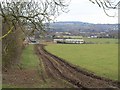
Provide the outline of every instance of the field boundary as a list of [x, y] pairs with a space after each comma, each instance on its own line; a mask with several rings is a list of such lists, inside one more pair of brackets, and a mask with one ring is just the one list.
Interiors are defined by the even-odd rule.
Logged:
[[93, 77], [97, 79], [105, 81], [110, 82], [114, 85], [116, 86], [116, 84], [119, 88], [120, 86], [120, 81], [115, 80], [111, 80], [111, 79], [105, 77], [99, 76], [89, 71], [77, 66], [70, 63], [63, 59], [59, 57], [54, 55], [46, 50], [45, 47], [46, 46], [48, 45], [42, 45], [43, 50], [51, 56], [57, 58], [58, 59], [67, 65], [68, 65], [72, 68], [76, 70], [81, 73], [82, 73], [87, 76]]

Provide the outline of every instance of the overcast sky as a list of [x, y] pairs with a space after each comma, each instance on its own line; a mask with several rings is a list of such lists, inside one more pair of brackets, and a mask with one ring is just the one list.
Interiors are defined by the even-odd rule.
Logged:
[[[101, 8], [96, 4], [91, 3], [89, 0], [71, 0], [71, 2], [68, 8], [70, 11], [67, 13], [63, 13], [55, 19], [57, 20], [55, 21], [79, 21], [93, 23], [99, 24], [97, 23], [102, 24], [113, 24], [118, 23], [118, 18], [117, 16], [115, 17], [108, 17], [104, 12], [102, 8]], [[118, 11], [119, 10], [110, 10], [108, 11], [109, 15], [115, 15], [116, 13], [116, 16]], [[118, 3], [118, 0], [111, 0], [113, 1], [117, 1]], [[38, 1], [40, 0], [36, 0], [34, 1]], [[0, 1], [4, 1], [2, 0], [0, 0]], [[67, 1], [69, 0], [65, 0]]]
[[[104, 9], [97, 7], [99, 6], [92, 3], [88, 0], [71, 0], [70, 6], [68, 7], [70, 11], [67, 13], [63, 13], [55, 20], [60, 21], [79, 21], [93, 23], [106, 23], [104, 24], [111, 23], [116, 23], [118, 22], [118, 18], [116, 17], [112, 18], [114, 17], [110, 17], [106, 16], [106, 15], [103, 10]], [[117, 16], [117, 10], [110, 10], [107, 12], [111, 15], [114, 15], [116, 13]]]

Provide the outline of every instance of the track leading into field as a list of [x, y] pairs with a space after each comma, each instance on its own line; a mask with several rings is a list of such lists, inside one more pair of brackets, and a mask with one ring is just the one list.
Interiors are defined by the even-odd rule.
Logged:
[[63, 79], [70, 83], [79, 88], [82, 88], [87, 90], [89, 88], [112, 88], [116, 90], [117, 89], [119, 89], [119, 87], [117, 83], [118, 82], [115, 82], [111, 80], [106, 79], [96, 76], [95, 75], [82, 70], [81, 70], [73, 65], [70, 64], [65, 61], [64, 60], [57, 57], [49, 53], [45, 50], [44, 49], [44, 45], [37, 45], [37, 50], [42, 61], [44, 65], [47, 75], [52, 78], [57, 79]]

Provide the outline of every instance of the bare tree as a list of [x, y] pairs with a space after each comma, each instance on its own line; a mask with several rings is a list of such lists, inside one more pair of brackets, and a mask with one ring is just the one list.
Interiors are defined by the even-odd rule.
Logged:
[[107, 13], [107, 10], [112, 10], [110, 9], [116, 10], [114, 9], [119, 9], [120, 1], [120, 0], [88, 0], [94, 4], [97, 4], [101, 9], [102, 7], [106, 15], [110, 17], [115, 17], [110, 15]]
[[0, 0], [0, 15], [2, 18], [2, 25], [3, 23], [2, 32], [3, 36], [1, 38], [0, 36], [0, 41], [2, 38], [2, 48], [3, 66], [4, 67], [3, 69], [7, 67], [12, 66], [12, 64], [14, 64], [18, 61], [24, 45], [23, 40], [25, 40], [25, 37], [27, 37], [31, 36], [35, 34], [35, 32], [39, 32], [42, 34], [44, 34], [46, 25], [46, 21], [48, 23], [50, 22], [62, 12], [66, 12], [68, 11], [67, 8], [69, 3], [66, 3], [65, 0], [8, 0], [4, 1]]
[[[11, 24], [11, 26], [9, 30], [6, 34], [1, 37], [1, 39], [5, 37], [11, 32], [13, 28], [17, 28], [16, 25], [17, 24], [21, 27], [21, 29], [24, 33], [24, 34], [28, 36], [32, 34], [37, 30], [37, 31], [41, 31], [43, 34], [45, 30], [44, 31], [45, 24], [43, 23], [47, 22], [47, 23], [54, 19], [57, 16], [62, 12], [66, 12], [68, 11], [67, 8], [69, 4], [64, 1], [66, 0], [38, 0], [40, 1], [31, 0], [25, 1], [27, 0], [19, 0], [15, 2], [14, 0], [9, 1], [5, 0], [7, 1], [0, 2], [0, 12], [1, 10], [0, 16], [4, 17], [3, 18], [3, 22], [5, 22], [9, 24]], [[24, 31], [26, 30], [22, 28], [23, 26], [28, 26], [33, 29], [29, 31]]]

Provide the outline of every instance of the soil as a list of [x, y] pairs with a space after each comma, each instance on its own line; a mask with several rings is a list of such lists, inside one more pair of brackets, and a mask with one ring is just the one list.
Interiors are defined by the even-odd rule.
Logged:
[[41, 59], [42, 59], [42, 61], [45, 67], [45, 69], [49, 77], [54, 77], [52, 78], [56, 79], [60, 78], [65, 80], [70, 83], [79, 88], [87, 89], [92, 88], [105, 88], [103, 89], [110, 88], [115, 89], [115, 90], [120, 88], [120, 84], [116, 81], [111, 80], [109, 79], [94, 75], [94, 74], [83, 70], [69, 63], [62, 59], [57, 57], [58, 56], [55, 56], [48, 52], [44, 49], [44, 45], [37, 45], [37, 50]]
[[34, 70], [28, 69], [18, 68], [3, 70], [3, 83], [4, 85], [8, 85], [16, 87], [27, 88], [80, 88], [85, 90], [89, 90], [91, 88], [102, 88], [102, 90], [105, 90], [109, 88], [111, 90], [119, 90], [120, 88], [120, 83], [119, 83], [116, 81], [115, 81], [98, 76], [94, 75], [94, 73], [91, 73], [84, 70], [69, 63], [62, 59], [57, 57], [58, 56], [53, 55], [45, 50], [44, 47], [45, 45], [40, 44], [42, 45], [37, 45], [35, 46], [35, 50], [40, 59], [40, 62], [39, 67], [41, 72], [40, 73], [38, 69], [32, 69]]
[[41, 83], [41, 77], [38, 76], [38, 72], [35, 70], [25, 70], [15, 69], [12, 69], [8, 70], [9, 71], [3, 73], [3, 84], [7, 84], [8, 86], [11, 85], [9, 86], [19, 87], [17, 86], [22, 87], [31, 87], [29, 88], [34, 87], [35, 87], [36, 82], [37, 83]]
[[[60, 88], [71, 88], [75, 87], [75, 86], [65, 81], [58, 78], [58, 79], [53, 78], [51, 74], [51, 77], [44, 77], [47, 76], [45, 72], [44, 74], [44, 69], [43, 69], [44, 67], [41, 67], [40, 63], [37, 64], [39, 65], [35, 68], [23, 68], [19, 65], [16, 65], [11, 68], [7, 68], [3, 67], [2, 74], [2, 80], [3, 88], [57, 88], [55, 87]], [[49, 70], [51, 69], [53, 67], [50, 67]], [[47, 70], [46, 67], [45, 68], [45, 70]]]

